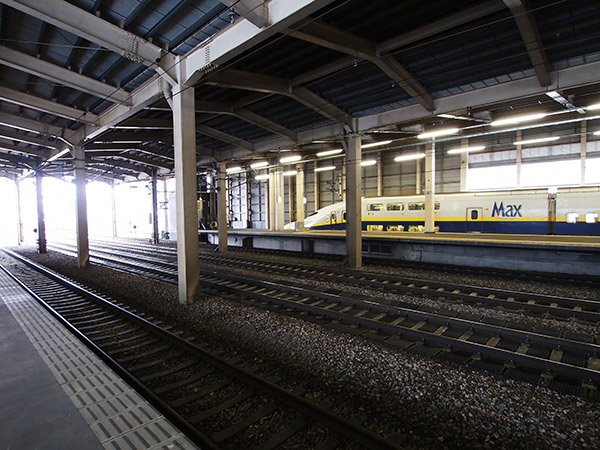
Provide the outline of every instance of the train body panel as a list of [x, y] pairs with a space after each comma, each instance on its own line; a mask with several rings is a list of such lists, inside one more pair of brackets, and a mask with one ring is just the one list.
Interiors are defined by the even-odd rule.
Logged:
[[[435, 198], [435, 227], [441, 232], [453, 232], [527, 234], [600, 235], [600, 225], [597, 220], [600, 210], [600, 188], [596, 187], [560, 189], [557, 193], [551, 194], [546, 190], [523, 190], [444, 194], [438, 194]], [[362, 229], [366, 231], [422, 231], [425, 220], [425, 195], [420, 195], [407, 196], [362, 198]], [[325, 230], [346, 229], [345, 204], [340, 202], [321, 209], [305, 219], [304, 226], [311, 230]], [[294, 229], [295, 223], [287, 224], [285, 229]]]

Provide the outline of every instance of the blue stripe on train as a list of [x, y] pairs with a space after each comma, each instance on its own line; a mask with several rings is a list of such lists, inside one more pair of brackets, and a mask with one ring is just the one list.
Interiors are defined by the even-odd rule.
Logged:
[[[435, 224], [439, 227], [440, 232], [473, 232], [507, 234], [548, 234], [549, 230], [548, 223], [544, 221], [534, 221], [530, 222], [516, 221], [485, 221], [477, 222], [455, 221], [442, 221]], [[554, 224], [554, 234], [561, 235], [600, 235], [600, 224], [578, 223], [574, 224], [562, 222], [558, 222]], [[404, 231], [408, 230], [410, 226], [424, 225], [424, 222], [387, 222], [370, 221], [362, 223], [362, 229], [366, 231], [367, 225], [382, 225], [384, 230], [389, 226], [404, 226]], [[345, 230], [345, 223], [323, 225], [316, 227], [311, 227], [312, 230]]]

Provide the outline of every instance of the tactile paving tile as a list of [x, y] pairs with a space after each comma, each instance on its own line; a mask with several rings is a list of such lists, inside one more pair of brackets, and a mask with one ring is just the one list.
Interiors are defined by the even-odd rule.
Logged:
[[4, 273], [0, 271], [0, 296], [28, 337], [63, 389], [88, 423], [105, 449], [198, 449], [195, 445], [118, 376], [103, 362], [63, 327], [41, 306]]

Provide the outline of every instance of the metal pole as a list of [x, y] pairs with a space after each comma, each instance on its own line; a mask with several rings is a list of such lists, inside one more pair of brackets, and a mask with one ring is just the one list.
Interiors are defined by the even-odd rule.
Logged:
[[218, 243], [218, 248], [220, 253], [228, 253], [227, 230], [227, 206], [226, 202], [227, 196], [227, 184], [226, 163], [222, 162], [218, 164]]
[[358, 268], [362, 266], [362, 199], [361, 195], [362, 189], [361, 168], [360, 164], [361, 160], [361, 136], [357, 134], [351, 134], [348, 142], [346, 172], [346, 233], [347, 247], [348, 265], [353, 268]]
[[435, 141], [434, 139], [430, 146], [426, 146], [425, 169], [425, 233], [435, 233], [435, 208], [434, 210], [435, 202]]
[[38, 249], [39, 253], [47, 253], [46, 242], [46, 232], [44, 212], [42, 187], [43, 173], [39, 168], [36, 172], [36, 191], [37, 205], [38, 227]]
[[[197, 209], [196, 146], [195, 115], [195, 101], [194, 88], [179, 84], [172, 89], [174, 94], [171, 99], [173, 115], [174, 149], [176, 190], [177, 232], [177, 251], [179, 303], [184, 304], [191, 304], [195, 302], [198, 296], [199, 275]], [[178, 73], [178, 79], [185, 79], [186, 64], [178, 57], [176, 68]]]
[[158, 204], [157, 195], [158, 197], [157, 188], [157, 177], [156, 170], [152, 170], [152, 175], [151, 187], [152, 195], [152, 210], [153, 232], [152, 241], [155, 245], [159, 244], [158, 214]]
[[77, 247], [78, 251], [77, 262], [78, 267], [82, 268], [88, 266], [89, 262], [89, 244], [88, 233], [87, 210], [86, 188], [85, 169], [85, 152], [82, 146], [73, 146], [73, 162], [75, 173], [76, 195], [76, 216], [77, 238]]
[[302, 167], [298, 165], [297, 169], [296, 180], [296, 229], [302, 229], [304, 225], [305, 211], [304, 199], [305, 195], [304, 176], [304, 172]]
[[17, 178], [15, 178], [16, 191], [17, 209], [17, 224], [18, 242], [19, 246], [24, 240], [23, 233], [23, 227], [21, 211], [21, 205], [20, 184]]

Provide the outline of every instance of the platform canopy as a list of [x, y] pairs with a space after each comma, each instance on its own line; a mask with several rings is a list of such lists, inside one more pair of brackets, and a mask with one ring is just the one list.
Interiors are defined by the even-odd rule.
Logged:
[[589, 114], [585, 106], [600, 102], [600, 41], [597, 37], [600, 9], [591, 1], [491, 0], [486, 1], [348, 0], [124, 0], [116, 2], [97, 0], [0, 0], [0, 174], [16, 175], [41, 164], [49, 174], [72, 174], [72, 146], [84, 146], [87, 177], [123, 179], [148, 178], [154, 172], [168, 176], [174, 169], [172, 112], [169, 103], [178, 92], [174, 82], [179, 64], [186, 66], [185, 86], [195, 86], [196, 151], [199, 168], [215, 168], [218, 161], [248, 161], [292, 148], [305, 155], [337, 147], [348, 134], [361, 133], [363, 144], [388, 139], [409, 143], [425, 129], [456, 126], [464, 136], [483, 132], [496, 118], [542, 106], [550, 121]]

